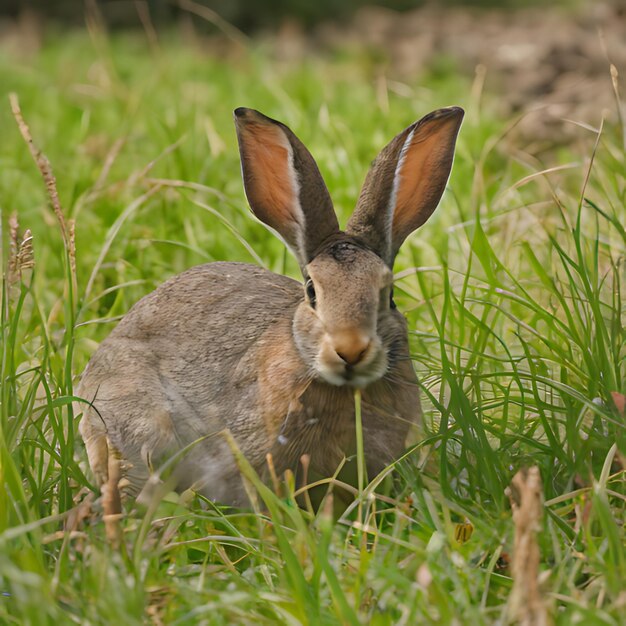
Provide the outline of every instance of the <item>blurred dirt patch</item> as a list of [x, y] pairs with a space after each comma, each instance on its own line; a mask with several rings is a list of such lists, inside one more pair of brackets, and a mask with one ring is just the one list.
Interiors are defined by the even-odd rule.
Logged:
[[624, 80], [626, 73], [626, 0], [608, 2], [593, 2], [574, 8], [548, 6], [517, 10], [472, 10], [467, 8], [445, 9], [432, 6], [403, 13], [372, 7], [360, 10], [349, 25], [327, 24], [319, 28], [315, 36], [318, 44], [328, 49], [367, 49], [378, 54], [382, 71], [392, 78], [413, 83], [432, 69], [437, 59], [448, 58], [464, 74], [477, 75], [478, 82], [484, 79], [487, 91], [499, 94], [503, 115], [536, 111], [525, 116], [520, 126], [524, 132], [538, 138], [554, 139], [557, 133], [577, 132], [575, 124], [562, 124], [563, 118], [598, 127], [602, 117], [617, 120], [617, 108], [610, 68], [612, 63]]

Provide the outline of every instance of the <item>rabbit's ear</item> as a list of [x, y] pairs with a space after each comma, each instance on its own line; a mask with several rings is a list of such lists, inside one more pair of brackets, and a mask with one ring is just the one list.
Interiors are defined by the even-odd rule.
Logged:
[[346, 231], [363, 239], [391, 266], [401, 245], [408, 235], [424, 223], [434, 211], [444, 191], [451, 169], [456, 139], [464, 113], [460, 107], [449, 107], [432, 112], [410, 126], [392, 140], [381, 152], [372, 165], [367, 176], [354, 213], [348, 223]]
[[314, 253], [326, 238], [339, 230], [339, 226], [328, 191], [317, 166], [311, 154], [287, 126], [252, 109], [238, 108], [234, 112], [246, 196], [253, 212], [259, 219], [279, 233], [296, 254], [302, 268], [312, 259]]

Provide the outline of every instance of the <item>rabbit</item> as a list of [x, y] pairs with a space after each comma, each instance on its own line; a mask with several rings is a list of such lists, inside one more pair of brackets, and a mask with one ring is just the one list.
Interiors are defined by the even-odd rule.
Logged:
[[344, 459], [356, 451], [354, 389], [361, 389], [364, 451], [368, 476], [373, 477], [404, 452], [409, 431], [420, 423], [421, 411], [418, 384], [410, 357], [406, 320], [394, 304], [392, 269], [397, 252], [408, 235], [426, 221], [439, 203], [451, 170], [456, 139], [465, 112], [459, 106], [435, 110], [401, 132], [381, 152], [369, 170], [355, 210], [342, 232], [327, 189], [312, 155], [288, 127], [252, 109], [238, 108], [234, 113], [245, 192], [253, 214], [282, 237], [298, 259], [304, 284], [253, 265], [234, 262], [217, 262], [196, 266], [174, 277], [136, 303], [94, 353], [76, 390], [83, 415], [79, 427], [97, 486], [106, 484], [109, 454], [121, 459], [127, 492], [136, 498], [154, 469], [179, 453], [173, 472], [176, 490], [192, 489], [220, 504], [244, 507], [251, 503], [235, 457], [223, 433], [228, 430], [254, 470], [267, 477], [267, 454], [271, 453], [276, 472], [297, 471], [302, 455], [309, 455], [309, 470], [320, 476], [332, 476]]

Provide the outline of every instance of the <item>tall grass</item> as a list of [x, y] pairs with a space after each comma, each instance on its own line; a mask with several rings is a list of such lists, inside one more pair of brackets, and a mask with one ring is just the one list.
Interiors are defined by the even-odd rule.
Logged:
[[[368, 65], [355, 58], [315, 60], [298, 69], [273, 63], [267, 50], [249, 50], [228, 63], [171, 40], [149, 55], [139, 37], [95, 38], [76, 35], [53, 38], [29, 60], [0, 55], [0, 83], [16, 93], [33, 135], [53, 166], [66, 219], [76, 221], [76, 276], [42, 181], [12, 118], [7, 98], [0, 105], [0, 199], [3, 249], [0, 448], [0, 622], [10, 624], [231, 624], [326, 624], [503, 623], [511, 580], [507, 565], [513, 527], [504, 490], [519, 466], [538, 464], [544, 481], [546, 520], [540, 536], [545, 583], [556, 624], [622, 624], [626, 564], [624, 528], [624, 417], [613, 398], [625, 393], [624, 267], [626, 232], [623, 129], [608, 122], [597, 133], [580, 128], [579, 142], [539, 155], [523, 152], [523, 137], [507, 134], [511, 120], [499, 119], [488, 95], [480, 109], [463, 80], [453, 73], [425, 78], [424, 86], [406, 85], [379, 100]], [[192, 265], [222, 259], [256, 262], [297, 277], [297, 263], [246, 211], [230, 114], [235, 106], [250, 105], [287, 122], [315, 154], [345, 224], [370, 160], [390, 137], [430, 109], [457, 103], [469, 109], [447, 195], [431, 221], [405, 245], [396, 265], [398, 307], [408, 315], [413, 360], [420, 377], [425, 416], [420, 441], [388, 471], [393, 479], [359, 486], [356, 505], [337, 518], [329, 495], [317, 512], [299, 506], [290, 476], [276, 493], [245, 469], [260, 496], [254, 511], [226, 511], [191, 494], [170, 495], [146, 510], [129, 510], [122, 522], [123, 542], [118, 552], [108, 547], [97, 503], [92, 505], [83, 444], [75, 438], [72, 384], [95, 348], [132, 303], [168, 277]], [[12, 212], [33, 234], [35, 267], [8, 281]], [[472, 524], [471, 538], [459, 544], [459, 524]]]

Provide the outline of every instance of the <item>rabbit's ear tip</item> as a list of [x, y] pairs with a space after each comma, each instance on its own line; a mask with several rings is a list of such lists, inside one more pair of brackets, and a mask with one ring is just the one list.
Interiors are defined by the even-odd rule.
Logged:
[[251, 108], [241, 107], [237, 107], [233, 112], [234, 121], [237, 126], [251, 123], [260, 124], [270, 124], [270, 125], [278, 123], [257, 110]]
[[256, 110], [251, 108], [242, 107], [238, 107], [233, 111], [233, 115], [236, 122], [244, 121], [242, 122], [253, 121], [268, 120], [267, 116]]
[[455, 105], [456, 106], [445, 107], [447, 108], [442, 109], [442, 111], [447, 112], [451, 114], [458, 115], [464, 115], [465, 112], [463, 108]]
[[442, 125], [452, 124], [459, 128], [465, 113], [464, 109], [458, 106], [451, 106], [442, 108], [432, 111], [416, 122], [410, 128], [414, 129], [420, 127], [425, 127], [432, 130], [438, 128]]
[[241, 119], [246, 117], [252, 110], [248, 108], [244, 107], [237, 107], [233, 112], [234, 118], [237, 119]]
[[452, 106], [439, 109], [426, 116], [426, 118], [435, 119], [443, 119], [447, 118], [450, 119], [454, 118], [461, 119], [464, 117], [465, 112], [463, 108], [458, 106]]

